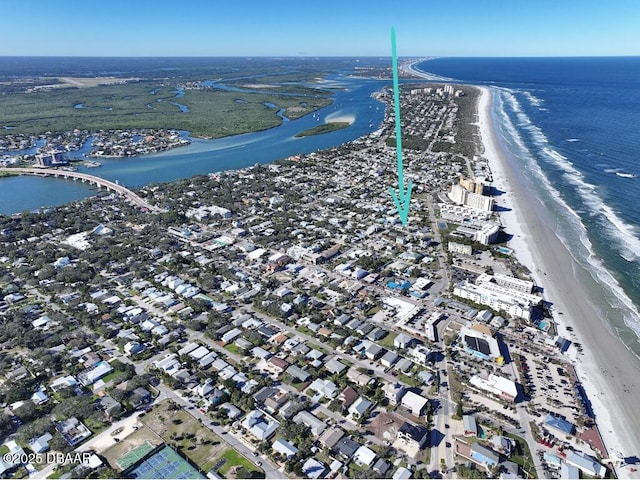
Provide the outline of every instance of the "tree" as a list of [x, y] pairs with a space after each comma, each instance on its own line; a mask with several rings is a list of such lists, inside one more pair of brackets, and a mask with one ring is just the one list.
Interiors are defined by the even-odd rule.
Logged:
[[110, 467], [107, 466], [102, 468], [99, 471], [99, 478], [102, 479], [109, 479], [118, 478], [122, 476], [122, 473], [119, 471]]
[[73, 449], [63, 437], [60, 433], [56, 431], [53, 435], [52, 439], [49, 443], [51, 450], [58, 451], [65, 453], [69, 452]]
[[26, 400], [22, 405], [14, 410], [14, 413], [25, 423], [29, 422], [33, 420], [38, 416], [39, 412], [37, 407], [32, 400]]

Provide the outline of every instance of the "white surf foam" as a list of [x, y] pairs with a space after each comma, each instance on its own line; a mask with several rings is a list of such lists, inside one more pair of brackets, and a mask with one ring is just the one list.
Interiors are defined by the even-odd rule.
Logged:
[[540, 107], [543, 103], [544, 101], [541, 99], [533, 95], [530, 91], [525, 90], [521, 92], [523, 93], [523, 94], [532, 106], [536, 107]]
[[[601, 260], [595, 253], [586, 228], [581, 218], [567, 203], [559, 191], [553, 186], [519, 133], [511, 121], [505, 108], [505, 104], [515, 113], [519, 121], [527, 122], [517, 114], [522, 112], [519, 103], [513, 94], [506, 89], [495, 89], [501, 92], [499, 107], [500, 120], [508, 136], [520, 151], [520, 155], [527, 163], [527, 169], [533, 173], [556, 203], [566, 222], [570, 224], [585, 252], [576, 252], [566, 236], [558, 232], [561, 242], [566, 246], [576, 262], [586, 268], [597, 283], [605, 287], [605, 294], [611, 306], [624, 311], [623, 318], [626, 325], [640, 337], [640, 311]], [[618, 242], [625, 257], [635, 259], [640, 258], [640, 242], [634, 227], [624, 222], [597, 194], [597, 187], [586, 182], [582, 173], [578, 171], [568, 159], [555, 150], [542, 146], [549, 143], [539, 128], [533, 126], [528, 132], [534, 131], [534, 144], [565, 172], [565, 178], [577, 187], [577, 191], [589, 209], [591, 215], [601, 214], [609, 222], [608, 235]]]

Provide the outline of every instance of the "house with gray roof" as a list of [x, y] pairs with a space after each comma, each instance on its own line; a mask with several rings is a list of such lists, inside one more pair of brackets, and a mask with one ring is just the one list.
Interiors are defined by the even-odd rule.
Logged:
[[409, 360], [405, 358], [400, 358], [394, 367], [398, 370], [404, 373], [405, 373], [409, 372], [412, 368], [413, 367], [413, 363]]
[[334, 445], [333, 450], [338, 454], [348, 459], [350, 459], [356, 451], [361, 445], [357, 442], [348, 437], [343, 437]]
[[309, 428], [312, 434], [316, 437], [320, 436], [326, 427], [326, 424], [321, 420], [316, 417], [312, 414], [306, 411], [300, 411], [297, 415], [293, 417], [293, 421], [298, 424], [303, 424]]
[[371, 341], [377, 341], [385, 337], [388, 333], [387, 331], [379, 327], [375, 327], [373, 330], [366, 335], [366, 338], [370, 340]]
[[360, 418], [364, 417], [366, 413], [372, 405], [372, 402], [362, 397], [360, 397], [349, 407], [348, 411], [352, 418]]
[[291, 365], [286, 369], [286, 373], [288, 374], [296, 380], [301, 382], [305, 382], [312, 378], [310, 374], [301, 368], [295, 365]]
[[346, 367], [346, 365], [342, 364], [338, 359], [334, 357], [329, 360], [329, 361], [325, 363], [324, 367], [332, 374], [338, 374], [342, 372]]
[[392, 365], [396, 363], [399, 357], [395, 352], [391, 351], [387, 351], [380, 359], [380, 363], [384, 366], [388, 368], [392, 366]]

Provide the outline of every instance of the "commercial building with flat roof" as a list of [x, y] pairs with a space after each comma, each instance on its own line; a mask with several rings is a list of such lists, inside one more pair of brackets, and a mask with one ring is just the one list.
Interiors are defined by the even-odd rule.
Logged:
[[494, 374], [490, 374], [486, 376], [475, 375], [470, 379], [470, 383], [474, 386], [480, 389], [491, 393], [503, 399], [513, 402], [517, 399], [518, 393], [516, 383], [506, 378]]

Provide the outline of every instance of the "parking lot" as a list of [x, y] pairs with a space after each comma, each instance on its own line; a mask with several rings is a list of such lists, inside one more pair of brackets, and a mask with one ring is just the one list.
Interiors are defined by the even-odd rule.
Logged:
[[543, 419], [549, 413], [561, 417], [575, 424], [580, 412], [579, 404], [575, 392], [565, 368], [549, 361], [549, 358], [543, 358], [522, 352], [526, 360], [532, 399], [531, 404], [539, 413]]

